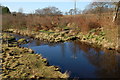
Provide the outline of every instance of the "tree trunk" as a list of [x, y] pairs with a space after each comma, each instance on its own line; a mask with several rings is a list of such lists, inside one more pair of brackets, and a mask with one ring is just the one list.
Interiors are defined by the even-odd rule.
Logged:
[[117, 47], [117, 51], [118, 49], [120, 53], [120, 26], [118, 26], [118, 38]]
[[115, 15], [113, 17], [113, 22], [116, 23], [118, 28], [116, 29], [118, 29], [117, 36], [117, 42], [116, 49], [119, 50], [120, 50], [120, 28], [119, 15], [120, 14], [119, 11], [120, 5], [120, 1], [119, 1], [116, 6]]
[[120, 5], [120, 1], [119, 1], [116, 6], [115, 11], [115, 15], [113, 17], [113, 21], [111, 22], [115, 22], [117, 20], [119, 11]]

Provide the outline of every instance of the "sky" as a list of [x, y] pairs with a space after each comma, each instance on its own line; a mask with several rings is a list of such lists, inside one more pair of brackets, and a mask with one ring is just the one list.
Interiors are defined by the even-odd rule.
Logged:
[[[59, 10], [63, 11], [61, 12], [66, 12], [67, 11], [68, 13], [69, 10], [74, 8], [74, 1], [62, 2], [44, 2], [40, 1], [42, 2], [38, 1], [40, 2], [1, 2], [1, 5], [6, 6], [10, 9], [11, 12], [15, 12], [14, 11], [18, 12], [21, 7], [23, 9], [23, 13], [34, 13], [35, 10], [39, 8], [40, 9], [47, 7], [52, 6], [59, 8]], [[77, 3], [76, 7], [81, 10], [85, 9], [85, 7], [91, 2], [77, 2]]]
[[[75, 0], [5, 0], [0, 0], [0, 3], [1, 5], [9, 7], [10, 11], [12, 12], [16, 11], [14, 12], [18, 12], [19, 9], [22, 8], [24, 13], [34, 13], [35, 10], [39, 8], [42, 9], [40, 8], [50, 7], [48, 6], [53, 6], [59, 8], [59, 10], [63, 11], [61, 12], [65, 12], [69, 11], [69, 10], [74, 8], [74, 2]], [[114, 2], [118, 2], [120, 0], [77, 0], [75, 1], [77, 1], [77, 8], [81, 10], [85, 9], [88, 4], [93, 1], [102, 2], [112, 2], [110, 1]]]

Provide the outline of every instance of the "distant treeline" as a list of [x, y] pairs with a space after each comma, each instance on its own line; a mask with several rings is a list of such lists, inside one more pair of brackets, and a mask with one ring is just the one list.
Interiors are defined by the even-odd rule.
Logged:
[[[2, 23], [3, 29], [13, 28], [24, 29], [29, 29], [38, 31], [42, 29], [47, 30], [51, 29], [55, 30], [55, 28], [65, 28], [67, 26], [74, 28], [79, 28], [82, 32], [82, 30], [91, 29], [99, 27], [106, 25], [112, 25], [113, 15], [114, 10], [115, 12], [115, 7], [116, 3], [108, 2], [92, 2], [94, 3], [90, 3], [80, 14], [80, 12], [79, 10], [75, 9], [73, 9], [68, 12], [66, 12], [66, 15], [63, 15], [63, 11], [62, 13], [58, 8], [54, 7], [48, 7], [40, 9], [35, 10], [35, 13], [27, 14], [26, 14], [21, 11], [23, 11], [22, 9], [17, 12], [10, 12], [9, 8], [7, 7], [1, 6], [0, 7], [2, 7], [3, 19], [3, 25]], [[77, 10], [76, 13], [79, 14], [75, 16], [71, 16], [74, 15], [75, 10]], [[120, 25], [119, 19], [117, 24], [119, 23]], [[79, 12], [77, 12], [78, 10]], [[9, 14], [10, 13], [12, 14]]]
[[[118, 2], [94, 2], [89, 4], [88, 4], [84, 10], [80, 10], [79, 8], [73, 9], [75, 8], [68, 10], [70, 11], [63, 12], [56, 7], [52, 6], [53, 7], [46, 7], [41, 9], [39, 8], [34, 11], [34, 13], [32, 13], [33, 14], [45, 16], [43, 15], [47, 16], [46, 15], [52, 16], [57, 15], [74, 15], [78, 14], [76, 15], [81, 14], [96, 14], [103, 13], [114, 12], [115, 11], [115, 7], [117, 3]], [[10, 12], [9, 8], [4, 6], [0, 6], [1, 9], [2, 7], [2, 12], [3, 14], [10, 13], [16, 14], [17, 13], [24, 13], [21, 7], [20, 11], [19, 9], [18, 12]], [[28, 13], [30, 14], [32, 14], [30, 13]]]

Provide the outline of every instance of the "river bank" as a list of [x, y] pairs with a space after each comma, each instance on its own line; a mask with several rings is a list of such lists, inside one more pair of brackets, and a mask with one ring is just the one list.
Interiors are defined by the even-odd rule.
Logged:
[[[19, 48], [19, 44], [16, 40], [15, 42], [15, 37], [8, 34], [4, 34], [4, 32], [1, 37], [2, 39], [3, 37], [2, 52], [2, 71], [3, 73], [1, 75], [3, 79], [6, 78], [30, 78], [34, 79], [47, 78], [67, 78], [70, 76], [66, 73], [62, 73], [60, 72], [60, 68], [56, 66], [50, 66], [46, 58], [44, 58], [40, 55], [38, 54], [34, 54], [34, 51], [28, 48], [20, 47]], [[11, 43], [13, 44], [8, 44]]]
[[28, 36], [34, 39], [36, 39], [46, 41], [51, 43], [64, 42], [72, 40], [78, 40], [80, 41], [88, 44], [94, 46], [101, 48], [104, 48], [112, 50], [118, 50], [116, 47], [116, 45], [105, 38], [105, 34], [102, 28], [97, 28], [99, 29], [94, 29], [90, 31], [88, 32], [90, 33], [84, 34], [81, 32], [76, 31], [72, 30], [56, 31], [58, 30], [54, 31], [45, 31], [41, 30], [38, 32], [25, 30], [11, 29], [6, 30], [7, 32], [11, 32], [25, 36]]
[[70, 78], [103, 78], [107, 77], [112, 78], [116, 76], [116, 77], [120, 77], [118, 76], [120, 72], [119, 73], [120, 66], [118, 66], [120, 63], [119, 64], [120, 57], [118, 55], [120, 54], [117, 51], [113, 50], [102, 49], [95, 47], [93, 47], [87, 44], [84, 44], [84, 43], [77, 40], [75, 41], [62, 42], [54, 43], [43, 42], [39, 40], [28, 38], [30, 37], [20, 35], [18, 34], [10, 33], [17, 38], [15, 39], [18, 40], [21, 38], [24, 38], [30, 42], [26, 44], [22, 44], [19, 46], [29, 48], [33, 50], [34, 52], [38, 54], [42, 54], [42, 56], [46, 57], [49, 62], [50, 65], [56, 65], [60, 67], [62, 72], [68, 71], [70, 75]]

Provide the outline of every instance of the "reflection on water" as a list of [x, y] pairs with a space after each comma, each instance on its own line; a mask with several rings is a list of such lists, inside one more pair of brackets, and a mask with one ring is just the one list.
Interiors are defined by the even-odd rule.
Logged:
[[100, 49], [96, 48], [90, 48], [90, 45], [88, 48], [88, 46], [83, 44], [82, 46], [82, 43], [78, 42], [75, 43], [75, 44], [80, 46], [78, 47], [84, 51], [87, 58], [88, 60], [89, 58], [90, 63], [96, 67], [98, 68], [95, 73], [99, 76], [102, 77], [119, 77], [120, 75], [120, 67], [119, 60], [118, 60], [120, 57], [118, 57], [116, 52], [114, 51], [110, 51], [106, 50], [102, 51]]
[[49, 60], [50, 65], [53, 65], [60, 66], [62, 72], [69, 71], [71, 75], [71, 77], [89, 78], [116, 78], [120, 76], [120, 54], [115, 52], [116, 51], [101, 50], [98, 48], [93, 48], [90, 46], [83, 43], [78, 42], [80, 41], [69, 42], [53, 44], [49, 43], [44, 43], [40, 41], [36, 40], [34, 40], [30, 42], [31, 43], [21, 45], [21, 46], [28, 47], [32, 49], [37, 53], [40, 53]]

